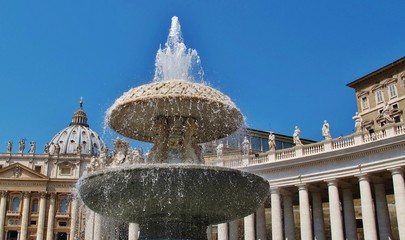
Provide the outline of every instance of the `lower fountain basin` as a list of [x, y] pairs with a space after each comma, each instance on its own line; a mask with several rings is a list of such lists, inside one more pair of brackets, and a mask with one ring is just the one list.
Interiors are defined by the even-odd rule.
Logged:
[[153, 239], [166, 237], [184, 239], [201, 239], [193, 235], [204, 235], [206, 226], [226, 222], [246, 216], [254, 212], [264, 202], [269, 190], [269, 183], [261, 177], [253, 174], [233, 169], [214, 166], [179, 164], [147, 164], [101, 170], [80, 179], [78, 183], [78, 189], [82, 200], [92, 210], [103, 215], [128, 222], [134, 222], [140, 224], [141, 230], [141, 238], [144, 233], [148, 235], [143, 239]]

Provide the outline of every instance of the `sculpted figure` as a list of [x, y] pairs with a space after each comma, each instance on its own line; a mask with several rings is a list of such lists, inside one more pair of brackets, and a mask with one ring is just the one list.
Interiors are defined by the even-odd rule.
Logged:
[[295, 128], [293, 135], [293, 143], [297, 146], [303, 145], [302, 144], [300, 138], [300, 130], [296, 125]]
[[325, 139], [326, 140], [331, 139], [330, 131], [330, 127], [328, 122], [325, 119], [324, 122], [322, 129], [322, 135]]
[[356, 115], [351, 118], [355, 121], [355, 128], [356, 132], [361, 132], [362, 130], [362, 118], [358, 113], [357, 111], [355, 114]]
[[34, 142], [30, 142], [30, 146], [29, 153], [33, 154], [34, 152], [35, 154], [36, 147], [36, 143]]
[[47, 142], [44, 147], [44, 153], [48, 154], [50, 151], [50, 146]]
[[21, 139], [19, 142], [19, 153], [23, 153], [25, 149], [25, 139]]
[[276, 146], [275, 138], [275, 134], [274, 136], [273, 132], [270, 132], [268, 139], [269, 149], [270, 150], [274, 150]]
[[223, 150], [224, 146], [222, 142], [223, 141], [220, 141], [216, 148], [217, 158], [219, 159], [223, 159]]
[[12, 142], [10, 141], [8, 141], [7, 146], [7, 153], [11, 153], [12, 151]]
[[390, 105], [386, 102], [384, 107], [381, 113], [382, 118], [387, 122], [385, 123], [390, 123], [394, 122], [393, 118], [390, 115]]
[[249, 155], [250, 149], [250, 143], [247, 137], [248, 136], [245, 136], [243, 141], [242, 144], [243, 155]]
[[55, 154], [59, 155], [60, 153], [61, 148], [59, 144], [60, 143], [56, 143], [55, 148]]

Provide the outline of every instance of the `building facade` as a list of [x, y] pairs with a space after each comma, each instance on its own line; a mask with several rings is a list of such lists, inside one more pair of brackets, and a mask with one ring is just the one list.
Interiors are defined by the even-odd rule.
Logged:
[[[405, 91], [404, 81], [405, 57], [347, 85], [355, 89], [359, 112], [353, 117], [356, 133], [333, 139], [324, 134], [326, 140], [315, 142], [299, 138], [298, 128], [292, 137], [252, 129], [205, 145], [205, 164], [235, 168], [257, 174], [268, 180], [270, 184], [270, 195], [264, 204], [254, 213], [241, 219], [208, 227], [208, 239], [230, 240], [243, 239], [271, 239], [275, 240], [288, 239], [405, 239], [405, 188], [403, 171], [405, 164], [405, 126], [403, 122]], [[23, 240], [64, 240], [137, 239], [139, 227], [134, 223], [117, 223], [87, 209], [75, 195], [75, 185], [79, 177], [86, 173], [108, 165], [114, 167], [125, 161], [135, 163], [143, 163], [143, 153], [128, 146], [128, 142], [121, 139], [114, 141], [114, 151], [110, 155], [100, 136], [90, 129], [81, 101], [79, 108], [74, 114], [70, 125], [55, 135], [42, 153], [37, 153], [35, 143], [30, 143], [26, 150], [24, 138], [20, 141], [15, 151], [10, 141], [6, 153], [0, 153], [0, 239]]]

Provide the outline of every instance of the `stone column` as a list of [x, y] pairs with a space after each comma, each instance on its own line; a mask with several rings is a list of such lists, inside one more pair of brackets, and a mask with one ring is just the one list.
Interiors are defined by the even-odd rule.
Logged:
[[38, 226], [36, 235], [37, 235], [36, 239], [39, 240], [43, 240], [44, 236], [44, 226], [45, 222], [46, 206], [46, 192], [41, 192], [40, 194], [39, 209]]
[[329, 205], [330, 211], [330, 215], [331, 235], [333, 240], [342, 240], [344, 239], [343, 228], [341, 210], [340, 202], [339, 198], [338, 185], [336, 180], [329, 180], [331, 181], [327, 181], [328, 187]]
[[255, 214], [252, 214], [244, 218], [244, 239], [247, 240], [255, 240]]
[[263, 203], [262, 207], [261, 205], [256, 212], [256, 239], [261, 240], [266, 240], [266, 225], [265, 212], [265, 208]]
[[375, 183], [374, 186], [375, 197], [376, 209], [378, 231], [379, 235], [379, 239], [384, 240], [388, 240], [393, 239], [390, 220], [389, 213], [388, 205], [386, 197], [385, 185], [382, 181], [381, 183]]
[[1, 197], [0, 202], [0, 240], [4, 240], [5, 238], [5, 232], [4, 228], [5, 224], [6, 212], [7, 198], [8, 192], [6, 191], [1, 191], [0, 193]]
[[98, 213], [94, 213], [94, 223], [93, 236], [93, 240], [101, 240], [102, 238], [102, 216], [99, 214]]
[[218, 233], [218, 240], [228, 240], [228, 224], [226, 223], [222, 223], [217, 225]]
[[30, 201], [30, 192], [23, 192], [23, 205], [21, 221], [21, 231], [20, 240], [27, 240], [28, 238], [28, 223], [29, 219]]
[[135, 223], [129, 223], [128, 232], [128, 240], [138, 240], [139, 224]]
[[212, 240], [212, 225], [209, 225], [207, 228], [207, 240]]
[[70, 235], [70, 240], [75, 240], [76, 235], [77, 237], [77, 232], [78, 216], [77, 218], [78, 212], [78, 201], [76, 198], [72, 198], [74, 199], [71, 199], [71, 218]]
[[282, 200], [283, 198], [283, 206], [284, 226], [284, 236], [286, 240], [295, 240], [295, 229], [294, 214], [293, 203], [291, 194], [288, 193], [283, 195]]
[[272, 240], [282, 240], [283, 238], [283, 231], [282, 222], [283, 224], [282, 217], [281, 202], [279, 190], [278, 188], [272, 188], [274, 189], [270, 189], [271, 195], [271, 216], [272, 222], [271, 220], [272, 226]]
[[55, 193], [51, 193], [50, 196], [50, 200], [48, 216], [47, 233], [46, 240], [52, 240], [54, 239], [54, 235], [53, 231], [54, 229], [55, 211], [55, 200], [56, 196]]
[[368, 176], [364, 174], [356, 176], [358, 177], [360, 190], [361, 202], [362, 218], [364, 234], [364, 238], [368, 240], [377, 240], [377, 232], [375, 216], [374, 207], [371, 191], [370, 182], [369, 184]]
[[345, 233], [346, 239], [355, 240], [357, 240], [357, 230], [355, 214], [352, 189], [350, 188], [345, 188], [342, 190], [343, 196], [343, 207], [344, 219]]
[[301, 240], [312, 240], [313, 238], [312, 228], [311, 215], [311, 214], [308, 191], [307, 186], [304, 184], [300, 184], [298, 187], [299, 193], [299, 197], [300, 217], [300, 222]]
[[398, 225], [398, 230], [400, 239], [405, 239], [405, 188], [404, 179], [402, 169], [398, 168], [394, 168], [396, 169], [389, 169], [392, 173], [392, 178], [394, 190], [395, 205], [396, 209]]
[[319, 191], [312, 193], [312, 207], [314, 230], [314, 238], [317, 240], [325, 240], [324, 220], [323, 210], [321, 194]]
[[239, 219], [229, 222], [229, 240], [238, 240], [239, 238]]

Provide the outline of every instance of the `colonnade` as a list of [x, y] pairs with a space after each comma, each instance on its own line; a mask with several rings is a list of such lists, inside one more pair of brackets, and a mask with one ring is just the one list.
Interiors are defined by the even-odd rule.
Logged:
[[[384, 181], [370, 181], [370, 174], [360, 174], [356, 176], [360, 195], [361, 217], [364, 239], [372, 240], [383, 239], [393, 239], [392, 229], [391, 225]], [[330, 228], [330, 235], [332, 240], [354, 239], [358, 239], [352, 186], [349, 186], [344, 179], [328, 179], [326, 182], [329, 202]], [[316, 183], [302, 183], [296, 186], [298, 192], [299, 212], [299, 227], [301, 239], [314, 239], [321, 240], [326, 239], [325, 234], [325, 228], [324, 213], [320, 191], [317, 188], [311, 189], [311, 185], [316, 185]], [[284, 187], [271, 187], [271, 225], [272, 239], [277, 240], [286, 239], [290, 240], [295, 239], [295, 227], [290, 191], [284, 191]], [[395, 204], [396, 216], [398, 224], [398, 233], [399, 239], [405, 239], [405, 188], [403, 172], [401, 168], [388, 169], [391, 173]]]
[[[56, 207], [56, 194], [54, 193], [47, 194], [46, 192], [39, 192], [38, 216], [36, 224], [36, 240], [51, 240], [55, 239], [55, 234], [54, 230]], [[18, 215], [20, 228], [18, 231], [17, 239], [21, 240], [25, 240], [29, 239], [28, 230], [30, 224], [31, 204], [31, 198], [32, 192], [26, 191], [22, 193], [22, 204], [20, 207], [21, 211], [18, 211]], [[7, 222], [6, 224], [9, 192], [5, 191], [1, 191], [0, 202], [0, 240], [6, 239], [8, 231], [6, 230]], [[70, 212], [70, 220], [71, 224], [70, 229], [67, 234], [69, 240], [75, 240], [77, 236], [78, 211], [79, 205], [77, 199], [71, 199]], [[47, 217], [48, 221], [45, 229], [46, 213], [49, 213]], [[49, 204], [47, 205], [48, 200]]]

